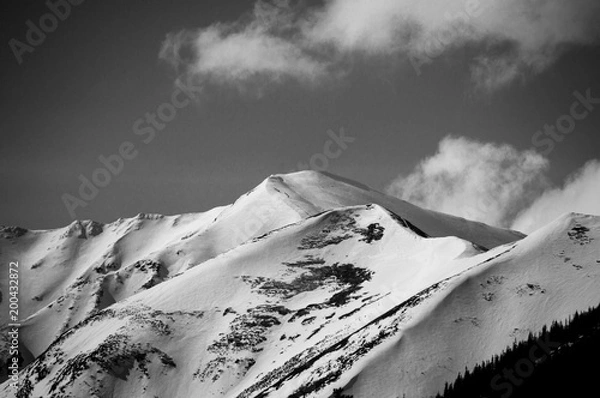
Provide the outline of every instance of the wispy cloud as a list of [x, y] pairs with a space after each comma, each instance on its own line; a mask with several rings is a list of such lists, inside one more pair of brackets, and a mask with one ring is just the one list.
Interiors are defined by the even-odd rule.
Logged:
[[348, 59], [357, 55], [365, 57], [392, 55], [428, 60], [458, 46], [473, 45], [477, 50], [469, 62], [473, 81], [478, 88], [490, 91], [544, 70], [571, 46], [598, 43], [600, 34], [600, 3], [596, 0], [428, 0], [330, 0], [320, 7], [307, 7], [291, 0], [257, 1], [251, 14], [232, 22], [221, 22], [195, 30], [168, 34], [159, 56], [183, 73], [222, 84], [275, 83], [290, 80], [312, 83], [339, 75]]
[[590, 161], [566, 180], [561, 188], [551, 185], [547, 174], [551, 164], [546, 157], [531, 150], [520, 151], [512, 146], [480, 142], [462, 137], [446, 137], [440, 143], [436, 153], [420, 162], [410, 174], [398, 176], [387, 188], [388, 193], [427, 208], [502, 227], [508, 227], [529, 233], [549, 223], [564, 213], [575, 212], [600, 215], [600, 161]]
[[168, 34], [162, 45], [159, 57], [173, 66], [178, 73], [210, 83], [242, 87], [246, 84], [265, 84], [276, 83], [291, 79], [306, 83], [315, 83], [318, 79], [326, 77], [329, 60], [320, 56], [305, 45], [301, 34], [300, 9], [292, 8], [287, 0], [270, 3], [260, 1], [256, 3], [250, 16], [231, 23], [219, 23], [194, 31], [182, 31]]

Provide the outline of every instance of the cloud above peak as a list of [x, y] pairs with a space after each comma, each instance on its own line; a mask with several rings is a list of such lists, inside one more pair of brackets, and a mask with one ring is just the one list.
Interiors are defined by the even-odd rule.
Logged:
[[291, 0], [257, 1], [251, 13], [233, 22], [218, 22], [196, 30], [170, 33], [162, 44], [160, 57], [181, 72], [202, 80], [234, 85], [276, 83], [291, 80], [312, 84], [328, 78], [343, 76], [347, 61], [357, 55], [368, 58], [389, 55], [404, 58], [419, 72], [426, 65], [454, 48], [470, 45], [477, 49], [468, 62], [473, 82], [478, 89], [491, 91], [540, 72], [556, 61], [568, 46], [597, 44], [600, 38], [600, 2], [592, 0], [328, 0], [322, 6], [309, 7]]
[[591, 160], [565, 180], [561, 187], [554, 186], [548, 177], [550, 162], [546, 157], [532, 150], [520, 150], [507, 144], [485, 143], [462, 137], [447, 137], [441, 140], [436, 153], [420, 162], [411, 173], [397, 176], [387, 187], [388, 193], [423, 207], [501, 227], [510, 228], [529, 233], [549, 223], [565, 213], [573, 212], [600, 215], [600, 160]]
[[545, 175], [549, 167], [549, 160], [532, 150], [520, 151], [513, 147], [505, 144], [485, 143], [461, 137], [448, 136], [440, 141], [437, 152], [419, 163], [410, 174], [398, 176], [387, 188], [387, 192], [419, 206], [498, 226], [509, 226], [519, 212], [530, 205], [543, 191], [549, 185]]

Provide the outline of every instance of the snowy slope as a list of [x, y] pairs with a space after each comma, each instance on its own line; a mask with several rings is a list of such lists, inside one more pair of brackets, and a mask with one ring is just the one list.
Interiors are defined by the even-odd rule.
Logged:
[[[433, 396], [445, 382], [453, 380], [458, 372], [501, 351], [505, 346], [552, 321], [599, 303], [600, 249], [600, 218], [572, 214], [517, 242], [523, 235], [425, 210], [376, 192], [357, 183], [313, 172], [272, 176], [232, 205], [204, 213], [170, 217], [142, 216], [105, 225], [82, 221], [62, 230], [25, 232], [5, 229], [0, 251], [3, 262], [17, 257], [28, 270], [20, 278], [35, 281], [22, 292], [25, 314], [21, 331], [23, 355], [36, 360], [22, 372], [23, 392], [31, 390], [31, 397], [143, 396], [174, 397], [328, 397], [336, 387], [355, 397]], [[0, 386], [0, 396], [12, 396], [6, 383]]]
[[[69, 385], [73, 373], [52, 363], [57, 357], [76, 359], [78, 353], [97, 350], [115, 335], [127, 336], [122, 344], [135, 347], [151, 342], [152, 350], [168, 354], [177, 367], [176, 371], [160, 368], [147, 378], [132, 371], [130, 379], [140, 383], [122, 383], [118, 376], [108, 371], [97, 384], [107, 385], [108, 391], [118, 396], [140, 396], [144, 386], [161, 396], [176, 390], [180, 396], [190, 396], [196, 391], [203, 391], [204, 396], [220, 396], [241, 387], [254, 379], [245, 375], [246, 367], [250, 371], [280, 366], [312, 344], [348, 333], [360, 322], [367, 323], [390, 305], [385, 283], [392, 274], [398, 276], [407, 298], [444, 276], [449, 276], [462, 269], [462, 262], [454, 264], [450, 259], [479, 252], [472, 244], [456, 238], [425, 239], [404, 225], [403, 221], [379, 206], [361, 206], [340, 209], [309, 218], [238, 247], [155, 287], [112, 306], [70, 331], [51, 347], [52, 358], [48, 364], [44, 355], [31, 369], [33, 379], [37, 379], [38, 367], [55, 369], [45, 378], [50, 384], [38, 383], [39, 394], [46, 396], [79, 391], [75, 396], [81, 396], [80, 384]], [[78, 383], [92, 383], [104, 367], [97, 365], [77, 377]], [[406, 248], [399, 256], [391, 252], [398, 244]], [[397, 263], [405, 260], [407, 264], [398, 270]], [[22, 335], [29, 336], [26, 321]], [[269, 336], [272, 344], [265, 344], [264, 337]], [[71, 365], [68, 361], [62, 364], [70, 371]], [[25, 345], [35, 344], [25, 338]], [[352, 316], [344, 316], [358, 309]], [[162, 374], [172, 381], [167, 383]]]
[[488, 257], [477, 266], [443, 283], [435, 294], [416, 311], [414, 320], [406, 324], [403, 331], [389, 340], [369, 366], [359, 373], [348, 390], [356, 397], [406, 395], [407, 397], [430, 396], [443, 389], [444, 382], [454, 380], [459, 372], [497, 354], [517, 340], [525, 340], [530, 332], [536, 333], [553, 321], [565, 321], [577, 311], [581, 312], [600, 304], [600, 218], [570, 213], [515, 244], [499, 248], [480, 257]]
[[[315, 172], [308, 171], [286, 175], [272, 176], [229, 206], [216, 208], [205, 213], [170, 216], [144, 214], [105, 225], [91, 221], [77, 221], [65, 228], [47, 231], [26, 231], [15, 227], [2, 230], [0, 242], [0, 258], [3, 263], [19, 260], [22, 280], [28, 281], [21, 289], [20, 317], [31, 327], [23, 332], [26, 343], [22, 348], [28, 359], [39, 355], [59, 335], [94, 312], [157, 284], [185, 270], [238, 246], [249, 239], [331, 208], [372, 203], [379, 203], [420, 225], [432, 236], [460, 236], [486, 247], [520, 239], [523, 235], [423, 210], [402, 201], [378, 193], [356, 183], [350, 183]], [[7, 273], [0, 274], [0, 286], [6, 286]], [[0, 314], [0, 325], [6, 324], [7, 311]]]
[[[222, 209], [218, 208], [205, 213], [167, 217], [143, 214], [130, 219], [122, 219], [106, 225], [90, 221], [77, 221], [65, 228], [46, 231], [28, 231], [11, 228], [0, 230], [0, 257], [3, 264], [18, 260], [21, 284], [19, 314], [22, 321], [36, 325], [36, 331], [25, 340], [32, 341], [23, 345], [23, 350], [37, 356], [61, 333], [95, 311], [157, 283], [190, 264], [195, 263], [196, 258], [180, 250], [181, 242], [186, 236], [204, 229]], [[7, 273], [2, 273], [0, 280], [1, 285], [5, 290]], [[0, 315], [1, 324], [5, 324], [8, 311], [3, 311]], [[103, 297], [98, 297], [99, 290], [108, 293]], [[29, 333], [24, 329], [25, 337]]]

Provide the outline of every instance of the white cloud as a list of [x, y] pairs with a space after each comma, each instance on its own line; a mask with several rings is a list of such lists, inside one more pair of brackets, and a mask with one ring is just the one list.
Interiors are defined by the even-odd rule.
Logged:
[[562, 188], [556, 188], [548, 190], [541, 195], [533, 204], [519, 215], [513, 224], [513, 228], [528, 233], [533, 231], [564, 214], [570, 212], [576, 212], [588, 214], [600, 215], [600, 161], [594, 160], [589, 162], [578, 171], [569, 177]]
[[531, 150], [520, 151], [511, 146], [477, 142], [463, 137], [446, 137], [440, 143], [436, 153], [420, 162], [410, 174], [398, 176], [387, 188], [388, 193], [420, 206], [497, 226], [510, 228], [529, 233], [551, 222], [563, 214], [571, 212], [600, 215], [600, 161], [592, 160], [566, 179], [562, 187], [551, 186], [547, 175], [550, 165], [549, 159]]
[[238, 84], [258, 79], [268, 82], [277, 82], [289, 79], [312, 82], [336, 72], [347, 57], [359, 53], [366, 55], [403, 55], [418, 62], [430, 60], [453, 48], [467, 44], [482, 44], [470, 64], [473, 79], [477, 87], [489, 91], [543, 70], [557, 59], [569, 45], [586, 45], [598, 42], [600, 29], [600, 2], [593, 0], [330, 0], [320, 7], [307, 8], [291, 4], [291, 0], [257, 1], [251, 16], [232, 23], [219, 23], [194, 31], [187, 31], [169, 35], [163, 44], [161, 57], [184, 72], [200, 78]]
[[508, 226], [517, 213], [531, 203], [547, 184], [545, 174], [549, 166], [547, 159], [533, 151], [519, 151], [511, 146], [477, 142], [466, 138], [445, 137], [440, 143], [437, 153], [419, 163], [411, 174], [397, 177], [386, 190], [391, 194], [423, 207], [499, 226]]
[[252, 80], [257, 80], [265, 83], [278, 82], [288, 78], [310, 83], [325, 75], [326, 64], [309, 54], [292, 37], [286, 37], [286, 33], [296, 29], [292, 22], [293, 18], [293, 11], [284, 0], [276, 5], [270, 5], [259, 1], [255, 6], [251, 20], [245, 23], [239, 22], [226, 24], [218, 23], [194, 32], [184, 31], [169, 34], [163, 43], [159, 57], [171, 64], [175, 69], [188, 75], [219, 84], [239, 85]]
[[323, 73], [323, 66], [318, 62], [304, 54], [300, 49], [288, 42], [274, 36], [266, 35], [259, 31], [247, 31], [225, 35], [220, 29], [214, 27], [201, 32], [196, 40], [199, 55], [192, 69], [193, 73], [212, 76], [220, 81], [241, 81], [257, 75], [267, 75], [277, 81], [286, 75], [294, 78], [312, 80]]

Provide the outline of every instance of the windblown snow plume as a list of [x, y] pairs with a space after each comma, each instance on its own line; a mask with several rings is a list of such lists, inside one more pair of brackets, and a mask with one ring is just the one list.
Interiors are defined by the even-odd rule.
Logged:
[[550, 220], [568, 212], [584, 212], [590, 214], [600, 215], [600, 161], [594, 160], [589, 162], [578, 171], [569, 177], [562, 188], [556, 188], [550, 189], [545, 192], [528, 208], [519, 215], [513, 224], [513, 228], [528, 233], [534, 231], [545, 224]]
[[412, 203], [439, 211], [495, 225], [509, 225], [519, 211], [527, 207], [542, 191], [546, 185], [545, 173], [549, 166], [547, 159], [533, 151], [519, 151], [512, 146], [478, 142], [462, 137], [446, 137], [439, 144], [438, 152], [420, 163], [411, 174], [399, 177], [390, 184], [388, 192]]
[[170, 33], [163, 43], [160, 58], [171, 64], [178, 72], [201, 80], [241, 87], [276, 83], [287, 80], [309, 83], [343, 75], [353, 57], [358, 55], [365, 59], [391, 55], [417, 70], [451, 49], [468, 45], [479, 49], [473, 56], [470, 63], [472, 79], [478, 89], [489, 91], [545, 69], [572, 46], [593, 44], [599, 42], [600, 22], [600, 3], [595, 0], [487, 0], [433, 0], [425, 2], [416, 0], [328, 0], [323, 6], [307, 7], [301, 2], [287, 0], [261, 1], [256, 3], [252, 12], [236, 21], [218, 23], [197, 29]]
[[410, 174], [398, 176], [387, 188], [388, 193], [424, 207], [497, 226], [508, 227], [524, 232], [530, 233], [566, 213], [575, 212], [590, 214], [600, 214], [600, 161], [592, 160], [570, 176], [560, 189], [551, 183], [547, 175], [550, 165], [549, 159], [532, 150], [520, 151], [511, 146], [477, 142], [463, 137], [446, 137], [440, 143], [436, 154], [421, 161]]

